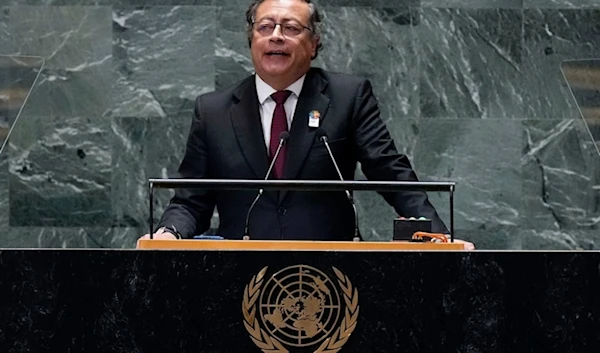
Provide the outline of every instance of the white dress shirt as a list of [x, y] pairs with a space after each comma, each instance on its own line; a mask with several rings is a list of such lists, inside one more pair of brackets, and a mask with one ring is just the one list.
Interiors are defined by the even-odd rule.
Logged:
[[[277, 91], [265, 82], [256, 74], [255, 79], [257, 94], [260, 105], [259, 109], [265, 142], [268, 152], [271, 138], [271, 130], [273, 115], [276, 106], [276, 102], [270, 96]], [[290, 131], [299, 95], [301, 91], [306, 75], [304, 75], [285, 89], [291, 91], [292, 93], [283, 105], [286, 113], [288, 126], [288, 131]]]

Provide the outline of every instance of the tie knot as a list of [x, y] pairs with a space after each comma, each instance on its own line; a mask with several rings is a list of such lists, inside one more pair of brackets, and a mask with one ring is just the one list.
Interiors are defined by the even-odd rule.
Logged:
[[272, 99], [277, 103], [275, 104], [283, 104], [288, 98], [291, 94], [293, 92], [285, 90], [287, 91], [280, 91], [276, 92], [271, 95]]

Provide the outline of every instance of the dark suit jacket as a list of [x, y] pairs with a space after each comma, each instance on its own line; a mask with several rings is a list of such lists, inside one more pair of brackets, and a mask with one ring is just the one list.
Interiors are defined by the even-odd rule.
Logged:
[[[313, 180], [339, 180], [324, 144], [316, 138], [316, 129], [308, 126], [309, 111], [317, 110], [321, 113], [320, 126], [327, 131], [332, 151], [346, 180], [353, 180], [357, 161], [361, 163], [363, 173], [371, 180], [416, 181], [417, 177], [406, 156], [398, 153], [382, 119], [369, 81], [355, 76], [336, 74], [313, 68], [307, 74], [297, 105], [288, 141], [284, 179]], [[250, 76], [231, 88], [197, 97], [194, 117], [187, 143], [187, 149], [179, 170], [180, 178], [244, 179], [263, 179], [268, 169], [268, 153], [264, 142], [254, 76]], [[250, 219], [250, 235], [252, 239], [289, 239], [350, 240], [354, 233], [354, 218], [352, 208], [343, 192], [284, 192], [266, 192], [257, 204]], [[215, 204], [219, 214], [219, 235], [233, 239], [242, 237], [246, 213], [257, 191], [206, 191], [179, 189], [162, 217], [159, 226], [175, 226], [185, 238], [200, 234], [208, 229]], [[433, 220], [433, 231], [448, 232], [424, 193], [413, 192], [382, 193], [387, 202], [402, 216], [424, 216]]]

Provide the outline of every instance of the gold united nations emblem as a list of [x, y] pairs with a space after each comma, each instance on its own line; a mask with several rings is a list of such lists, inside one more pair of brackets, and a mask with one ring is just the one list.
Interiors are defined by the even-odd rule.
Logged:
[[245, 286], [242, 307], [245, 326], [253, 342], [265, 353], [290, 353], [289, 349], [315, 347], [314, 353], [334, 353], [340, 350], [356, 327], [359, 310], [357, 289], [353, 287], [348, 277], [336, 268], [331, 267], [336, 278], [333, 282], [325, 273], [311, 266], [298, 265], [285, 268], [275, 273], [269, 279], [265, 278], [268, 268], [264, 267], [259, 273], [253, 276], [249, 284]]

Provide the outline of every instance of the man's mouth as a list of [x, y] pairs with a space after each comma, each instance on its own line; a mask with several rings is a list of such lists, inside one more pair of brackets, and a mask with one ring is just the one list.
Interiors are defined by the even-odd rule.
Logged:
[[270, 51], [266, 53], [266, 55], [271, 56], [289, 56], [289, 54], [282, 51]]

